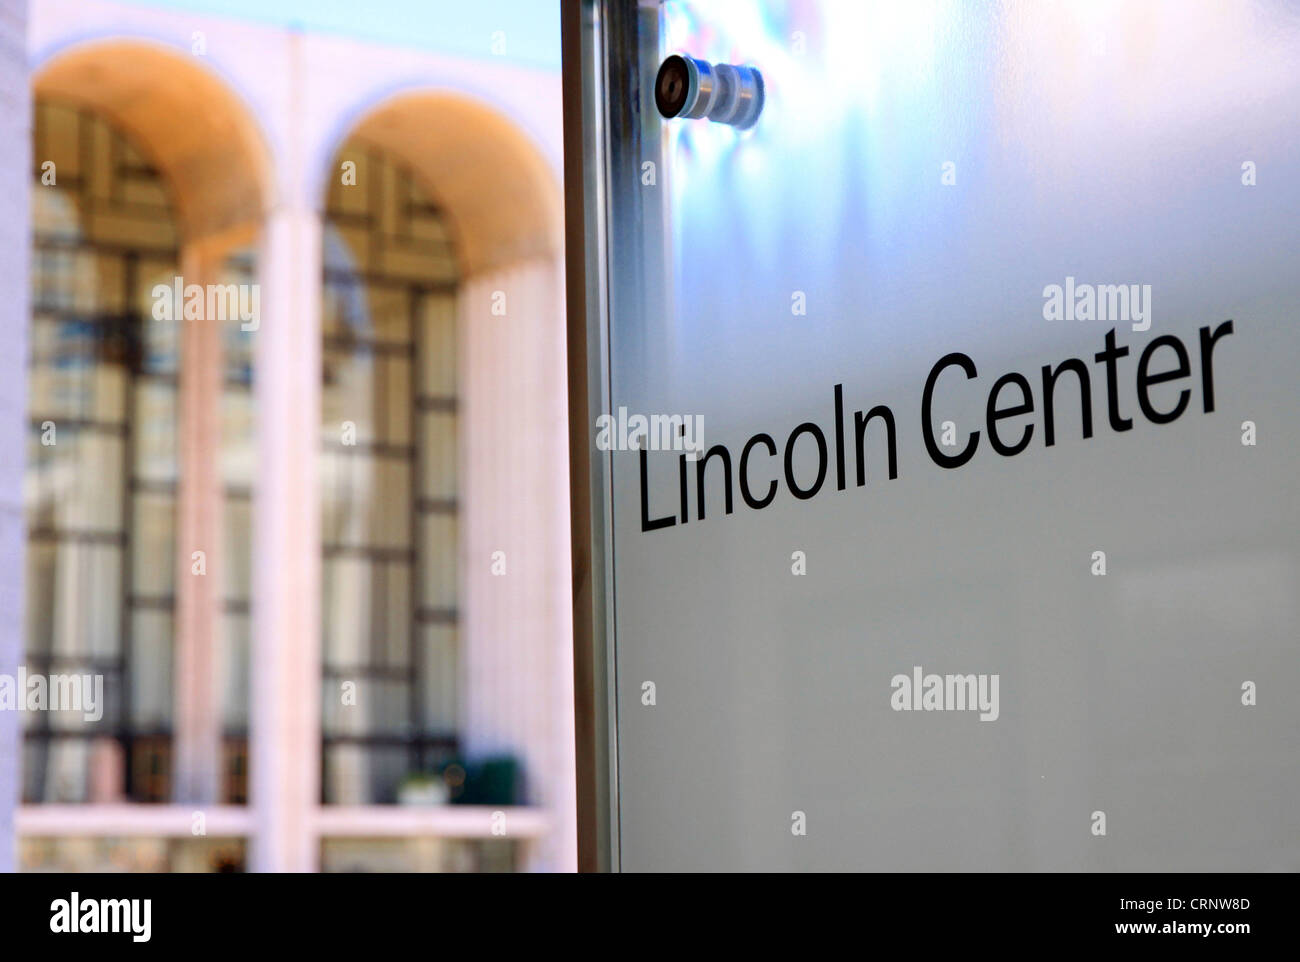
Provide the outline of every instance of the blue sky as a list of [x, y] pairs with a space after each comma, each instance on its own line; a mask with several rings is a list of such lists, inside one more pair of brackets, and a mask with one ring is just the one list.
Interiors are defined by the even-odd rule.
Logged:
[[141, 0], [140, 5], [188, 10], [348, 36], [471, 57], [490, 57], [493, 33], [504, 31], [506, 58], [519, 64], [556, 69], [560, 67], [559, 0]]

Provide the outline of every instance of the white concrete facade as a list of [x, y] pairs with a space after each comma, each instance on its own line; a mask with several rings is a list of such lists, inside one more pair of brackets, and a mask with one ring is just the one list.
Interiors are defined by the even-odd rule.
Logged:
[[[385, 834], [384, 811], [322, 811], [320, 799], [320, 504], [319, 499], [321, 220], [331, 166], [342, 141], [355, 135], [398, 156], [418, 174], [455, 223], [460, 263], [461, 622], [460, 737], [468, 751], [510, 751], [523, 761], [530, 808], [517, 819], [527, 830], [529, 868], [570, 871], [575, 865], [572, 673], [564, 353], [560, 79], [558, 73], [521, 68], [492, 58], [466, 60], [206, 16], [95, 0], [34, 0], [26, 10], [30, 76], [21, 63], [1, 62], [7, 145], [0, 160], [14, 184], [30, 182], [26, 114], [34, 91], [71, 98], [106, 113], [147, 152], [172, 185], [182, 236], [182, 263], [199, 271], [236, 245], [256, 241], [263, 308], [256, 343], [258, 466], [254, 490], [250, 769], [248, 816], [225, 809], [220, 817], [247, 828], [253, 870], [312, 871], [318, 867], [320, 835]], [[190, 586], [178, 593], [176, 676], [177, 798], [188, 809], [213, 804], [219, 758], [211, 676], [219, 591]], [[211, 406], [220, 339], [186, 335], [181, 400], [182, 477], [177, 538], [216, 542], [221, 504], [211, 473]], [[0, 397], [5, 441], [0, 469], [0, 555], [13, 572], [22, 572], [23, 349], [8, 351]], [[24, 293], [4, 303], [3, 328], [21, 335], [26, 325], [26, 242], [27, 194], [6, 195], [7, 255], [0, 263], [7, 289]], [[146, 813], [65, 810], [19, 812], [18, 831], [83, 833], [93, 824], [149, 826]], [[0, 716], [0, 869], [11, 867], [18, 754], [13, 719]], [[0, 639], [0, 672], [22, 652], [21, 590], [6, 576]], [[393, 825], [438, 832], [441, 821], [393, 811]], [[22, 5], [8, 0], [0, 29], [21, 37]], [[508, 575], [491, 575], [492, 553], [506, 551]], [[507, 299], [504, 317], [488, 309], [498, 291]], [[188, 547], [178, 543], [178, 564], [189, 562]]]

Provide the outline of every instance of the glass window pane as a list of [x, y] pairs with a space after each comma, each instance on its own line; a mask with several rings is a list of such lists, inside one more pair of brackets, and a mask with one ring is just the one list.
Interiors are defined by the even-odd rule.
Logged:
[[120, 436], [93, 429], [79, 429], [69, 426], [55, 432], [56, 443], [49, 446], [34, 444], [29, 469], [28, 510], [30, 527], [67, 532], [121, 531], [125, 487], [122, 462], [125, 443]]
[[222, 567], [223, 588], [221, 597], [227, 601], [240, 601], [247, 602], [251, 599], [252, 498], [227, 497], [224, 502], [223, 520], [224, 532]]
[[29, 738], [25, 745], [24, 758], [24, 797], [26, 801], [38, 801], [69, 804], [86, 802], [91, 745], [87, 740], [79, 738]]
[[353, 666], [365, 663], [369, 655], [371, 615], [371, 562], [363, 558], [352, 556], [326, 557], [323, 562], [322, 619], [324, 627], [323, 657], [326, 664], [334, 666]]
[[336, 222], [330, 225], [324, 236], [324, 246], [325, 264], [327, 270], [340, 270], [364, 274], [370, 268], [372, 259], [371, 252], [372, 240], [364, 222], [350, 220]]
[[[175, 375], [178, 358], [176, 324], [152, 319], [152, 286], [175, 276], [175, 239], [164, 181], [108, 123], [91, 111], [39, 99], [33, 121], [42, 156], [58, 164], [58, 191], [39, 186], [33, 193], [31, 370], [28, 404], [31, 419], [25, 496], [28, 531], [26, 661], [55, 673], [103, 675], [104, 718], [90, 726], [78, 713], [43, 715], [27, 726], [23, 796], [30, 801], [122, 801], [127, 784], [125, 744], [140, 740], [124, 729], [146, 724], [154, 747], [139, 757], [160, 767], [148, 797], [166, 798], [171, 704], [172, 593], [174, 582], [174, 484], [176, 477]], [[122, 733], [121, 738], [89, 737], [100, 730]], [[138, 603], [128, 613], [126, 592]]]
[[86, 657], [102, 660], [114, 659], [120, 650], [121, 612], [121, 550], [119, 546], [67, 539], [33, 541], [28, 554], [28, 656], [47, 655], [62, 658]]
[[427, 514], [420, 517], [421, 583], [420, 605], [426, 608], [452, 608], [456, 607], [457, 587], [457, 520], [454, 515]]
[[411, 590], [412, 568], [409, 561], [404, 560], [377, 566], [375, 587], [376, 597], [381, 598], [384, 617], [380, 626], [381, 636], [375, 640], [375, 663], [396, 669], [410, 667], [410, 639], [412, 628]]
[[322, 450], [320, 461], [320, 484], [322, 507], [322, 541], [328, 550], [332, 546], [356, 541], [354, 517], [355, 509], [352, 503], [350, 480], [353, 455], [344, 451]]
[[418, 390], [421, 395], [446, 398], [456, 396], [456, 356], [455, 307], [454, 298], [444, 295], [430, 295], [422, 299], [422, 332], [423, 338], [420, 348], [420, 376]]
[[323, 349], [324, 381], [322, 393], [322, 424], [323, 438], [327, 444], [342, 444], [345, 422], [353, 426], [351, 432], [357, 444], [366, 444], [375, 440], [374, 392], [375, 358], [369, 349], [356, 347], [337, 347], [328, 345]]
[[436, 411], [427, 411], [420, 414], [421, 435], [420, 440], [421, 495], [433, 499], [450, 499], [456, 497], [457, 463], [457, 417], [455, 413]]
[[94, 253], [89, 251], [86, 256], [87, 262], [93, 263], [94, 268], [90, 276], [96, 285], [93, 300], [94, 307], [97, 313], [113, 315], [122, 313], [127, 308], [128, 298], [126, 287], [127, 279], [127, 268], [121, 254], [117, 252]]
[[130, 721], [138, 728], [164, 728], [170, 725], [173, 707], [172, 674], [173, 642], [173, 619], [170, 612], [137, 609], [132, 615], [131, 624], [132, 632], [129, 673], [132, 712]]
[[411, 343], [411, 298], [409, 287], [405, 285], [375, 282], [367, 286], [367, 298], [369, 310], [369, 326], [364, 336], [377, 342], [392, 345], [402, 345]]
[[376, 536], [373, 543], [380, 546], [394, 548], [410, 548], [412, 535], [410, 517], [412, 500], [411, 487], [411, 466], [408, 461], [384, 458], [377, 460], [378, 471], [376, 477], [378, 483], [371, 502], [374, 511], [373, 528]]
[[421, 660], [421, 710], [419, 722], [423, 733], [434, 735], [455, 732], [457, 724], [458, 630], [455, 624], [425, 624], [420, 627]]
[[135, 457], [135, 473], [138, 478], [154, 481], [174, 481], [177, 476], [177, 426], [176, 422], [177, 396], [175, 385], [164, 381], [146, 379], [137, 381], [135, 386], [136, 416], [132, 426], [132, 440]]
[[[322, 496], [325, 771], [323, 795], [329, 803], [394, 802], [403, 776], [447, 752], [446, 736], [454, 736], [454, 672], [442, 651], [425, 652], [428, 619], [437, 619], [444, 636], [456, 602], [454, 504], [456, 460], [454, 299], [449, 295], [430, 295], [429, 287], [455, 279], [455, 263], [443, 217], [410, 175], [381, 154], [349, 143], [338, 158], [357, 162], [359, 188], [333, 184], [327, 206], [326, 263], [322, 301], [323, 357], [321, 486]], [[438, 696], [438, 746], [416, 740], [431, 691]], [[444, 511], [429, 567], [419, 537], [432, 530], [421, 518], [433, 511]], [[340, 696], [345, 680], [356, 684], [357, 705], [344, 706]], [[412, 654], [413, 636], [421, 648]]]
[[376, 389], [382, 393], [379, 405], [382, 427], [381, 440], [389, 444], [409, 445], [411, 441], [412, 398], [411, 387], [411, 360], [409, 356], [389, 355], [381, 359], [381, 376]]
[[324, 794], [327, 803], [344, 805], [391, 804], [396, 801], [397, 791], [403, 777], [411, 770], [408, 749], [402, 745], [344, 743], [328, 744], [324, 751]]
[[122, 654], [121, 626], [124, 601], [122, 593], [124, 548], [118, 544], [91, 543], [80, 547], [92, 572], [80, 608], [85, 614], [84, 621], [87, 642], [85, 649], [90, 656], [100, 662], [116, 661]]
[[172, 594], [174, 588], [176, 563], [174, 543], [175, 539], [175, 497], [169, 493], [137, 493], [133, 500], [133, 525], [131, 551], [133, 561], [132, 570], [132, 595], [159, 598]]
[[228, 731], [247, 731], [249, 723], [250, 620], [247, 614], [227, 612], [222, 619], [221, 631], [219, 692], [223, 727]]
[[55, 588], [55, 575], [58, 565], [59, 543], [51, 540], [31, 540], [27, 546], [25, 588], [26, 598], [24, 608], [26, 648], [26, 656], [45, 654], [51, 650], [54, 623], [53, 600]]

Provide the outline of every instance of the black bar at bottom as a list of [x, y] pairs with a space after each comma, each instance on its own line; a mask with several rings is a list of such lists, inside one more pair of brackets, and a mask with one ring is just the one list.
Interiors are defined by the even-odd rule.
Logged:
[[[142, 948], [144, 901], [148, 900], [148, 944], [170, 948], [219, 948], [291, 944], [297, 952], [318, 946], [333, 955], [346, 946], [436, 945], [443, 954], [459, 942], [479, 953], [513, 933], [538, 951], [558, 937], [571, 945], [577, 924], [592, 954], [623, 944], [668, 951], [720, 941], [730, 947], [794, 938], [803, 954], [818, 947], [911, 947], [905, 957], [932, 958], [934, 948], [954, 946], [978, 956], [1005, 947], [1102, 943], [1185, 948], [1198, 944], [1229, 952], [1259, 944], [1287, 944], [1294, 933], [1292, 875], [882, 875], [846, 876], [740, 875], [721, 880], [714, 876], [624, 876], [90, 875], [0, 875], [0, 918], [8, 950], [33, 942]], [[118, 933], [54, 932], [70, 928], [73, 892], [79, 909], [78, 929], [90, 915], [117, 923]]]

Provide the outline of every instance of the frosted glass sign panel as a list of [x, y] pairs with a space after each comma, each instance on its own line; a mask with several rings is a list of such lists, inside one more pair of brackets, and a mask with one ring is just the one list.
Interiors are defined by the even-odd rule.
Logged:
[[592, 445], [608, 471], [609, 605], [600, 642], [610, 662], [611, 860], [623, 869], [1122, 870], [1300, 870], [1300, 656], [1300, 18], [1290, 2], [669, 2], [627, 14], [605, 8], [603, 197], [606, 396]]

